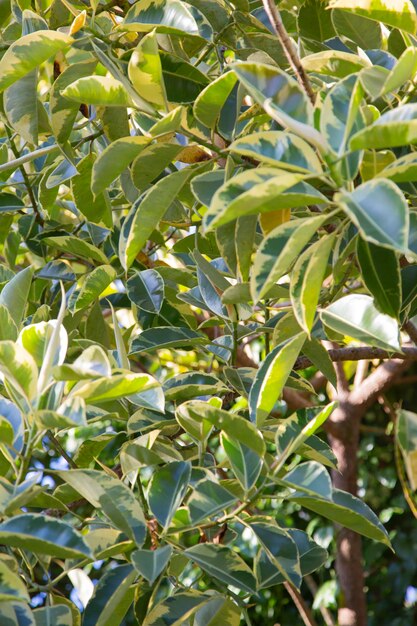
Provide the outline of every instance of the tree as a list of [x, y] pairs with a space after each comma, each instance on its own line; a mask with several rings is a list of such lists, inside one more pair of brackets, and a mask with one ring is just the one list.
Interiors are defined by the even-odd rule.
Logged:
[[[404, 493], [414, 513], [416, 414], [401, 408], [401, 394], [392, 403], [385, 394], [417, 360], [417, 299], [416, 126], [417, 16], [410, 0], [387, 3], [340, 0], [272, 3], [183, 0], [86, 2], [1, 2], [0, 277], [0, 432], [0, 615], [6, 624], [82, 624], [205, 625], [254, 624], [268, 594], [289, 593], [304, 625], [314, 626], [316, 617], [300, 587], [304, 578], [313, 592], [329, 555], [308, 531], [306, 520], [325, 519], [337, 529], [336, 569], [339, 587], [338, 624], [363, 626], [367, 621], [361, 535], [389, 549], [391, 536], [357, 492], [361, 420], [378, 399], [395, 429], [395, 455]], [[262, 623], [285, 620], [284, 600], [273, 615], [263, 614]], [[326, 625], [336, 623], [328, 610], [321, 608]]]

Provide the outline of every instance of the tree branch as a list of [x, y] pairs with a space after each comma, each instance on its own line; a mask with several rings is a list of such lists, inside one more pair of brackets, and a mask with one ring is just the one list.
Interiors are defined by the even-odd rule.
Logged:
[[303, 621], [306, 626], [317, 626], [317, 623], [314, 618], [310, 609], [301, 595], [298, 591], [293, 585], [286, 581], [285, 580], [284, 585], [287, 591], [291, 597]]
[[[417, 347], [402, 347], [400, 352], [390, 352], [380, 348], [364, 346], [355, 346], [353, 347], [348, 347], [332, 349], [328, 350], [328, 355], [333, 362], [349, 361], [372, 360], [376, 359], [387, 360], [395, 359], [408, 361], [417, 360]], [[294, 366], [294, 370], [304, 369], [311, 366], [312, 362], [307, 357], [303, 356], [297, 359]]]
[[308, 77], [303, 67], [300, 59], [291, 41], [283, 23], [278, 10], [275, 4], [274, 0], [263, 0], [263, 5], [279, 40], [290, 65], [294, 71], [298, 81], [307, 95], [310, 101], [314, 105], [315, 103], [315, 96]]

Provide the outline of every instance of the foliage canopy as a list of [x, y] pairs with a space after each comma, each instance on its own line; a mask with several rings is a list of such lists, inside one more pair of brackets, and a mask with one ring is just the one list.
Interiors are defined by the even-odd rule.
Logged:
[[[0, 373], [0, 616], [5, 624], [78, 626], [117, 624], [238, 626], [266, 589], [282, 584], [298, 590], [304, 577], [324, 565], [328, 553], [304, 530], [288, 527], [285, 506], [320, 516], [390, 547], [390, 537], [374, 512], [358, 497], [333, 487], [328, 470], [336, 467], [336, 456], [319, 433], [335, 409], [330, 385], [316, 394], [318, 377], [338, 387], [333, 361], [416, 357], [406, 326], [417, 313], [417, 165], [416, 14], [410, 0], [332, 1], [281, 2], [279, 15], [270, 6], [244, 0], [140, 0], [134, 3], [67, 0], [7, 0], [0, 3], [1, 44], [0, 225]], [[398, 440], [413, 487], [414, 413], [403, 412], [398, 422]], [[68, 578], [78, 593], [75, 603], [65, 595]], [[99, 573], [94, 590], [92, 563]]]

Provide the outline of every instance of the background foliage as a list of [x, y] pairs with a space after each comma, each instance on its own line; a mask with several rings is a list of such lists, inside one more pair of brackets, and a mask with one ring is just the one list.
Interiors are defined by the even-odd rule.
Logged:
[[[417, 357], [414, 317], [417, 313], [417, 181], [416, 12], [409, 0], [279, 3], [218, 0], [92, 1], [64, 0], [1, 0], [0, 251], [0, 613], [2, 625], [209, 625], [327, 623], [360, 624], [354, 603], [363, 604], [360, 544], [351, 531], [363, 535], [369, 623], [413, 624], [415, 557], [413, 552], [416, 427], [412, 364]], [[341, 577], [340, 536], [356, 551], [359, 576]], [[359, 452], [359, 498], [355, 493]]]

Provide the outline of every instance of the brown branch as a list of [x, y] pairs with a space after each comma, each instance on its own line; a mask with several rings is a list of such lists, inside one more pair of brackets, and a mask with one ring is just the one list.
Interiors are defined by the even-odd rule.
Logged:
[[[336, 488], [357, 495], [358, 451], [360, 432], [360, 422], [367, 409], [375, 402], [380, 395], [392, 385], [397, 377], [411, 365], [411, 360], [392, 359], [379, 365], [361, 384], [349, 393], [344, 392], [339, 398], [339, 404], [325, 424], [331, 446], [338, 462], [338, 470], [332, 472], [333, 484]], [[338, 612], [338, 626], [365, 626], [367, 622], [367, 613], [364, 589], [364, 578], [361, 537], [352, 530], [337, 526], [337, 546], [336, 569], [341, 590], [342, 603]]]
[[[395, 359], [408, 361], [417, 360], [417, 347], [402, 347], [400, 352], [390, 352], [380, 348], [364, 346], [357, 346], [353, 347], [346, 347], [328, 350], [328, 355], [333, 362], [350, 361], [372, 360], [376, 359], [385, 360]], [[294, 366], [294, 370], [304, 369], [311, 366], [312, 362], [307, 357], [303, 356], [297, 359]]]
[[294, 71], [298, 81], [307, 95], [312, 104], [315, 105], [315, 96], [308, 77], [303, 67], [300, 59], [291, 41], [283, 23], [279, 12], [275, 4], [274, 0], [263, 0], [263, 5], [282, 47], [290, 65]]
[[291, 597], [305, 625], [306, 626], [317, 626], [317, 623], [314, 618], [310, 609], [301, 595], [295, 587], [291, 584], [285, 580], [284, 585], [287, 591]]
[[[329, 610], [325, 606], [321, 605], [319, 608], [321, 614], [326, 625], [327, 626], [336, 626], [332, 615]], [[313, 596], [314, 598], [318, 590], [318, 586], [311, 574], [309, 574], [304, 577], [304, 580]]]
[[417, 329], [415, 325], [409, 320], [403, 325], [403, 329], [406, 331], [409, 336], [411, 341], [416, 345], [417, 345]]

